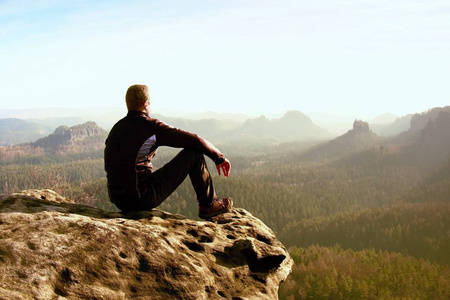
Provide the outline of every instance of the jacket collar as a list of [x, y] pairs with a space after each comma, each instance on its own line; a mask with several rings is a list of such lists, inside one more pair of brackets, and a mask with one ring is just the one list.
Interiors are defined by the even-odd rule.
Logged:
[[132, 116], [130, 117], [139, 116], [148, 117], [150, 116], [146, 113], [142, 111], [130, 110], [129, 110], [127, 114], [127, 116]]

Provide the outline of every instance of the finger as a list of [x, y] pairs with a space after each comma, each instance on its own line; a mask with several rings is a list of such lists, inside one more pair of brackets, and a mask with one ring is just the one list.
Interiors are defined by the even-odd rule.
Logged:
[[224, 165], [223, 169], [224, 174], [227, 178], [229, 174], [229, 169], [225, 166]]
[[221, 173], [221, 169], [220, 171], [221, 167], [220, 166], [216, 166], [217, 171], [220, 177]]

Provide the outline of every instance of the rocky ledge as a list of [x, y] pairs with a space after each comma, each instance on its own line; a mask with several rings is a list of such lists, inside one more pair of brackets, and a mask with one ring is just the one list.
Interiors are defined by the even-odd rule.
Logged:
[[287, 251], [268, 227], [244, 209], [236, 209], [207, 221], [199, 221], [157, 210], [129, 215], [103, 211], [92, 207], [76, 204], [50, 190], [30, 190], [10, 195], [0, 195], [0, 299], [127, 299], [131, 298], [146, 299], [277, 299], [278, 286], [290, 273], [293, 262]]

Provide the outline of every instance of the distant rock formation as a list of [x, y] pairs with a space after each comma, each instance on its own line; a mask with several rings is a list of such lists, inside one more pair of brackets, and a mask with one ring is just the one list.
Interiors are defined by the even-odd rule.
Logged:
[[365, 133], [369, 133], [369, 125], [368, 123], [361, 120], [355, 120], [353, 124], [353, 132], [358, 134]]
[[60, 126], [56, 128], [54, 132], [46, 137], [38, 139], [36, 142], [32, 143], [32, 145], [44, 148], [58, 148], [59, 146], [72, 144], [81, 142], [88, 139], [98, 137], [102, 142], [106, 137], [108, 133], [94, 122], [90, 121], [83, 124], [78, 125], [70, 127], [64, 126]]
[[365, 150], [371, 149], [373, 147], [382, 143], [384, 139], [371, 131], [368, 123], [360, 120], [355, 120], [353, 124], [353, 128], [346, 133], [332, 140], [316, 146], [305, 152], [299, 155], [296, 159], [301, 161], [316, 160], [335, 160], [346, 157], [350, 157], [355, 154]]
[[158, 210], [127, 216], [73, 203], [50, 190], [34, 190], [8, 195], [0, 195], [0, 272], [1, 276], [0, 299], [55, 299], [61, 297], [72, 299], [276, 299], [279, 285], [290, 273], [293, 262], [286, 249], [276, 238], [273, 232], [259, 220], [243, 209], [236, 209], [207, 221], [197, 221]]

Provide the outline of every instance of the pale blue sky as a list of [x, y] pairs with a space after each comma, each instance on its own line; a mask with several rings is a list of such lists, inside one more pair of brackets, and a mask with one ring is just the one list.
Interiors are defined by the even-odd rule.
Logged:
[[150, 86], [153, 112], [171, 109], [189, 112], [214, 111], [239, 112], [257, 115], [294, 109], [308, 113], [317, 112], [343, 114], [361, 118], [371, 118], [386, 112], [403, 115], [450, 104], [450, 2], [446, 0], [307, 0], [247, 0], [63, 1], [16, 0], [0, 2], [0, 109], [58, 107], [124, 106], [124, 95], [128, 85], [142, 83]]

